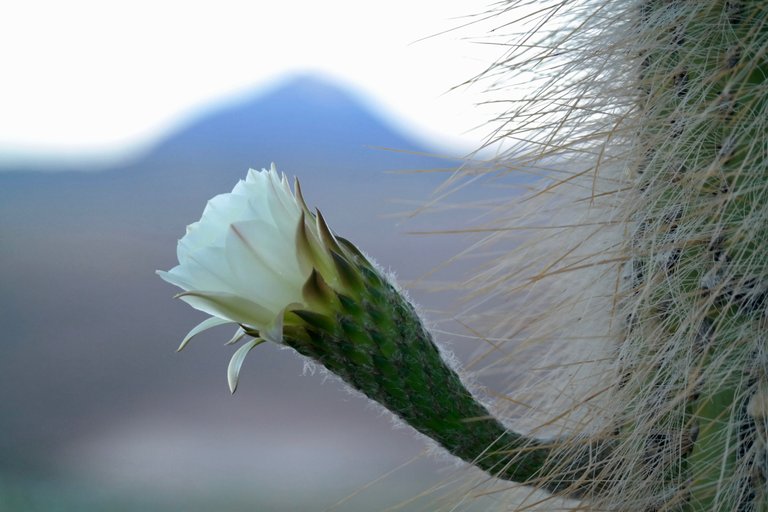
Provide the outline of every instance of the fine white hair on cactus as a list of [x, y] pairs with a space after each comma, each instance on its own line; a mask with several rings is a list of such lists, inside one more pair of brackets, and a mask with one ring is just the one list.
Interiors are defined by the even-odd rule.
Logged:
[[[614, 321], [616, 306], [614, 292], [623, 270], [622, 239], [625, 227], [618, 217], [614, 192], [622, 187], [624, 169], [604, 167], [598, 181], [560, 162], [558, 168], [572, 173], [574, 177], [552, 189], [553, 178], [534, 187], [525, 200], [515, 205], [504, 204], [488, 219], [480, 221], [473, 228], [489, 233], [470, 253], [473, 261], [484, 259], [484, 265], [459, 284], [461, 288], [473, 292], [465, 307], [456, 315], [481, 341], [476, 359], [484, 361], [484, 366], [473, 368], [479, 379], [491, 379], [494, 388], [508, 388], [508, 394], [494, 400], [494, 409], [510, 428], [541, 438], [565, 440], [595, 435], [610, 424], [612, 402], [608, 394], [615, 371], [615, 348], [620, 336], [620, 324]], [[573, 500], [566, 500], [521, 486], [510, 487], [508, 482], [489, 480], [476, 472], [470, 472], [466, 481], [453, 489], [454, 495], [492, 493], [499, 509], [565, 510], [585, 506]], [[562, 452], [577, 449], [564, 442]]]
[[[509, 392], [510, 416], [528, 409], [530, 426], [604, 432], [618, 443], [609, 458], [594, 462], [595, 493], [575, 508], [601, 510], [764, 510], [768, 505], [768, 454], [760, 412], [768, 375], [766, 344], [768, 185], [766, 178], [768, 107], [765, 56], [768, 52], [768, 3], [733, 0], [709, 2], [638, 0], [510, 0], [494, 5], [484, 18], [495, 24], [485, 39], [506, 46], [506, 51], [480, 79], [490, 81], [492, 90], [508, 92], [507, 111], [498, 116], [492, 142], [504, 142], [508, 150], [485, 165], [487, 181], [502, 184], [516, 170], [541, 174], [545, 183], [516, 206], [507, 197], [493, 206], [482, 228], [491, 233], [474, 253], [485, 253], [490, 264], [462, 286], [471, 286], [476, 306], [467, 310], [464, 320], [495, 342], [489, 352], [507, 353], [488, 370], [509, 373]], [[526, 500], [495, 487], [500, 510], [558, 507], [555, 503]], [[587, 387], [587, 392], [553, 384], [520, 364], [543, 357], [550, 373]], [[564, 468], [590, 455], [565, 441], [559, 456]], [[575, 346], [574, 339], [589, 337], [604, 347], [593, 353]], [[469, 164], [462, 177], [475, 180], [485, 170]], [[474, 480], [465, 487], [477, 493]]]

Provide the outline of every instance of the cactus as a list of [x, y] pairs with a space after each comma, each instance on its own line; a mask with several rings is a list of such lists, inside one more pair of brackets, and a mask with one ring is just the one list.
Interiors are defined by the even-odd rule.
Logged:
[[619, 394], [627, 398], [627, 416], [618, 422], [629, 437], [642, 433], [647, 438], [639, 445], [655, 454], [650, 463], [633, 453], [631, 474], [646, 477], [639, 491], [661, 502], [644, 506], [705, 510], [764, 510], [768, 505], [766, 490], [766, 449], [757, 425], [762, 420], [756, 413], [766, 401], [766, 300], [768, 296], [768, 273], [766, 212], [768, 167], [765, 143], [766, 98], [765, 83], [768, 67], [768, 6], [763, 2], [669, 2], [641, 1], [638, 33], [642, 36], [640, 59], [636, 146], [638, 154], [633, 199], [628, 214], [634, 225], [628, 250], [632, 282], [624, 299], [626, 314], [624, 377]]
[[[534, 88], [502, 118], [513, 127], [500, 129], [501, 139], [522, 141], [489, 166], [489, 176], [500, 181], [514, 168], [538, 168], [546, 177], [545, 185], [520, 206], [499, 205], [485, 245], [501, 244], [524, 229], [547, 228], [502, 255], [464, 284], [482, 296], [480, 307], [466, 309], [466, 323], [491, 322], [495, 353], [506, 354], [497, 364], [520, 364], [522, 348], [549, 346], [549, 372], [522, 385], [517, 371], [509, 402], [526, 402], [531, 417], [520, 418], [517, 410], [501, 411], [511, 423], [533, 420], [528, 436], [509, 429], [466, 389], [455, 370], [445, 361], [407, 299], [368, 258], [326, 226], [320, 214], [309, 212], [298, 188], [292, 194], [283, 176], [254, 172], [230, 194], [216, 199], [180, 243], [180, 266], [160, 276], [187, 291], [178, 296], [212, 316], [188, 335], [225, 322], [241, 325], [235, 340], [252, 337], [233, 357], [229, 381], [233, 391], [245, 354], [264, 340], [284, 344], [313, 359], [459, 457], [500, 479], [518, 481], [580, 502], [570, 504], [583, 510], [768, 511], [768, 250], [768, 188], [766, 76], [768, 72], [768, 5], [764, 1], [618, 0], [554, 0], [541, 2], [511, 1], [500, 6], [499, 17], [523, 11], [521, 36], [487, 74], [501, 80], [508, 76]], [[276, 284], [274, 296], [247, 288], [245, 278]], [[500, 499], [503, 508], [532, 506], [525, 496]], [[556, 382], [561, 392], [546, 393]]]
[[[539, 293], [550, 314], [527, 308], [529, 315], [515, 323], [499, 318], [495, 336], [508, 339], [510, 332], [536, 333], [566, 308], [610, 293], [610, 310], [596, 313], [611, 325], [593, 330], [592, 335], [611, 338], [613, 363], [602, 365], [600, 412], [587, 412], [581, 420], [611, 442], [611, 451], [601, 458], [588, 458], [592, 446], [571, 444], [553, 452], [561, 467], [587, 462], [583, 474], [592, 479], [587, 507], [594, 510], [768, 511], [768, 416], [768, 245], [768, 145], [765, 140], [768, 117], [768, 6], [764, 1], [574, 1], [538, 2], [534, 15], [527, 2], [506, 2], [498, 14], [528, 13], [535, 28], [510, 44], [513, 50], [487, 73], [495, 78], [525, 76], [541, 85], [501, 118], [518, 121], [503, 137], [526, 141], [495, 163], [494, 179], [519, 166], [546, 168], [549, 180], [541, 194], [557, 195], [565, 216], [579, 217], [578, 209], [589, 213], [574, 227], [570, 245], [564, 242], [554, 257], [542, 249], [535, 254], [546, 259], [533, 265], [530, 251], [516, 250], [475, 281], [477, 287], [507, 301], [521, 285], [555, 281], [551, 290]], [[499, 219], [495, 242], [513, 221], [507, 208]], [[566, 272], [581, 288], [566, 290], [558, 282]], [[587, 322], [582, 309], [562, 322]], [[548, 328], [549, 337], [564, 336], [556, 325]], [[556, 470], [542, 478], [559, 478]]]

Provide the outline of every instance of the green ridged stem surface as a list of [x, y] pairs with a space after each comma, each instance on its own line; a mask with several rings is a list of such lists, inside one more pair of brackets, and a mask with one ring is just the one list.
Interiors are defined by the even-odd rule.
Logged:
[[353, 259], [363, 278], [351, 295], [336, 294], [337, 304], [332, 313], [324, 314], [303, 310], [292, 312], [301, 320], [285, 327], [284, 343], [320, 364], [357, 390], [385, 407], [418, 431], [434, 440], [454, 455], [500, 478], [522, 482], [534, 482], [547, 459], [550, 450], [541, 443], [509, 431], [468, 391], [457, 374], [442, 358], [440, 352], [411, 304], [367, 262], [350, 252], [343, 259]]

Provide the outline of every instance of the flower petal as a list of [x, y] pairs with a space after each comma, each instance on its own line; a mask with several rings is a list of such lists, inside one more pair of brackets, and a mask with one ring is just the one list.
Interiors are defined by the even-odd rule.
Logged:
[[282, 344], [283, 340], [283, 325], [285, 312], [287, 308], [283, 308], [267, 327], [260, 330], [259, 333], [260, 337], [276, 344]]
[[204, 331], [217, 326], [232, 323], [231, 321], [214, 316], [203, 321], [192, 329], [184, 338], [177, 350], [177, 352], [183, 350], [192, 338]]
[[[233, 271], [237, 272], [239, 280], [252, 280], [255, 276], [261, 281], [268, 279], [269, 295], [279, 291], [284, 297], [280, 299], [282, 307], [300, 297], [297, 293], [306, 276], [302, 270], [297, 257], [293, 236], [295, 231], [280, 232], [274, 227], [260, 221], [250, 220], [231, 225], [226, 241], [226, 252]], [[258, 276], [253, 275], [258, 268]], [[283, 301], [287, 298], [288, 302]]]
[[196, 309], [232, 322], [254, 326], [258, 329], [269, 325], [275, 316], [267, 309], [247, 299], [230, 293], [211, 291], [186, 291], [175, 296], [182, 299]]
[[[179, 241], [177, 247], [177, 257], [180, 264], [184, 264], [188, 255], [204, 247], [217, 246], [222, 246], [225, 232], [222, 228], [234, 222], [271, 215], [266, 204], [266, 192], [265, 188], [245, 191], [245, 183], [241, 181], [235, 188], [232, 193], [220, 194], [208, 201], [200, 220], [187, 226], [186, 234]], [[260, 202], [263, 206], [254, 208]]]
[[175, 267], [170, 271], [166, 271], [156, 270], [156, 274], [160, 277], [165, 281], [176, 286], [185, 290], [189, 290], [193, 288], [193, 284], [189, 280], [182, 277], [173, 272], [174, 268], [175, 269], [179, 267]]
[[265, 340], [256, 338], [258, 339], [251, 339], [238, 349], [233, 355], [228, 366], [227, 375], [228, 383], [231, 393], [235, 392], [237, 388], [239, 378], [239, 374], [246, 355], [255, 347], [264, 342]]
[[200, 290], [230, 292], [241, 292], [238, 279], [232, 275], [227, 266], [221, 264], [226, 261], [225, 251], [223, 247], [214, 246], [199, 249], [188, 255], [185, 262], [170, 270], [169, 273], [183, 282], [191, 283], [183, 288], [187, 290]]
[[241, 339], [247, 335], [245, 331], [241, 326], [235, 333], [231, 339], [224, 344], [227, 345], [231, 345], [235, 344], [241, 340]]

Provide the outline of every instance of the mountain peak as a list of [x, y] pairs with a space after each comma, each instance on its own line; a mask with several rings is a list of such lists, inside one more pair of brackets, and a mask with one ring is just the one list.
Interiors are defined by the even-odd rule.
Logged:
[[161, 141], [144, 159], [195, 163], [247, 158], [250, 163], [291, 160], [298, 152], [305, 156], [336, 157], [341, 153], [355, 153], [375, 147], [385, 147], [411, 151], [426, 151], [395, 129], [377, 114], [372, 106], [353, 91], [322, 76], [304, 73], [291, 76], [262, 92], [229, 104], [200, 116], [170, 137]]
[[278, 82], [265, 94], [261, 95], [261, 100], [278, 97], [293, 98], [322, 105], [330, 106], [361, 102], [357, 101], [357, 95], [349, 88], [322, 75], [310, 73], [298, 73], [289, 76]]

